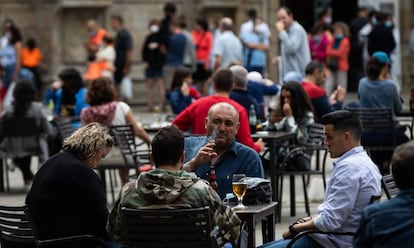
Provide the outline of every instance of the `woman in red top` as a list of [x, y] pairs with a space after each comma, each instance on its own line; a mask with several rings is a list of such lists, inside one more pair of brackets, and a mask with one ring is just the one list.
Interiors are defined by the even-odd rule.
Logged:
[[204, 86], [204, 82], [210, 77], [211, 71], [209, 70], [210, 64], [210, 56], [212, 48], [213, 42], [213, 38], [211, 32], [208, 31], [208, 24], [206, 20], [202, 18], [199, 18], [195, 20], [194, 30], [191, 32], [193, 38], [196, 49], [197, 69], [193, 76], [194, 79], [197, 85], [199, 85], [200, 89], [205, 96], [207, 91]]
[[[334, 38], [328, 46], [327, 49], [327, 64], [330, 69], [330, 73], [326, 82], [325, 87], [326, 93], [329, 95], [335, 90], [337, 86], [340, 86], [347, 90], [347, 73], [349, 69], [348, 56], [350, 49], [350, 42], [349, 38], [350, 34], [348, 26], [343, 22], [335, 22], [333, 25], [334, 34]], [[337, 60], [337, 66], [331, 66], [330, 60]]]

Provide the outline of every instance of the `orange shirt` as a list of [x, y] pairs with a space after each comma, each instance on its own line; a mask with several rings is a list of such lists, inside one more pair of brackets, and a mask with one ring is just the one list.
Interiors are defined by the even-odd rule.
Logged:
[[21, 62], [22, 66], [27, 67], [31, 67], [29, 68], [35, 67], [39, 65], [42, 59], [42, 54], [39, 48], [35, 48], [31, 51], [26, 47], [22, 49], [21, 54]]
[[329, 56], [338, 58], [338, 62], [339, 62], [338, 66], [338, 70], [343, 71], [348, 71], [349, 69], [348, 57], [350, 50], [350, 42], [348, 38], [344, 37], [341, 41], [339, 47], [336, 49], [332, 48], [334, 41], [335, 43], [334, 39], [331, 41], [327, 48], [327, 54], [326, 54], [329, 58]]
[[103, 38], [107, 33], [108, 32], [104, 29], [100, 28], [95, 35], [89, 37], [89, 41], [88, 39], [89, 44], [97, 45], [98, 47], [102, 42]]

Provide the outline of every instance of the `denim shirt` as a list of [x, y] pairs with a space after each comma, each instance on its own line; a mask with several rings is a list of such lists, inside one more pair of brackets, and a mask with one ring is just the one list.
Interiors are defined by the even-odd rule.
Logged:
[[[215, 162], [216, 174], [216, 179], [218, 186], [218, 193], [222, 200], [227, 193], [232, 193], [232, 175], [242, 173], [249, 177], [259, 177], [264, 178], [264, 172], [261, 160], [257, 153], [252, 149], [235, 141], [223, 155]], [[185, 138], [185, 162], [186, 162], [195, 157], [202, 146], [204, 146], [207, 142], [207, 136], [196, 136], [194, 137], [189, 137]], [[208, 181], [209, 175], [209, 164], [207, 163], [199, 166], [195, 172], [197, 176]]]
[[[333, 163], [333, 171], [326, 190], [324, 202], [318, 208], [318, 215], [314, 220], [314, 225], [320, 230], [325, 231], [356, 232], [360, 219], [362, 210], [369, 204], [371, 196], [377, 195], [381, 195], [381, 176], [377, 167], [368, 156], [361, 146], [357, 146], [343, 154], [337, 161]], [[352, 237], [347, 235], [330, 235], [316, 234], [311, 237], [325, 247], [350, 247], [352, 244]]]
[[397, 196], [387, 201], [371, 205], [364, 209], [361, 218], [360, 225], [356, 233], [353, 243], [354, 247], [373, 247], [377, 248], [400, 247], [413, 247], [414, 223], [414, 188], [402, 190]]

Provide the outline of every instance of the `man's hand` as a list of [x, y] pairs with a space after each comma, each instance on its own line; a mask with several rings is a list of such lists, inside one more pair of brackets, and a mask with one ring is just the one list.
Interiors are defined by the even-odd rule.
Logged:
[[283, 22], [279, 21], [277, 21], [275, 25], [277, 32], [279, 33], [285, 30], [285, 26]]
[[330, 104], [332, 105], [339, 101], [343, 102], [345, 98], [346, 92], [346, 91], [343, 87], [339, 86], [338, 86], [336, 90], [330, 95], [329, 100]]
[[186, 171], [191, 172], [195, 171], [199, 166], [206, 163], [211, 161], [215, 158], [217, 157], [217, 153], [214, 151], [215, 143], [216, 142], [210, 142], [208, 143], [202, 147], [201, 147], [196, 156], [189, 161], [185, 164], [183, 165], [183, 169]]
[[265, 146], [264, 142], [263, 142], [262, 138], [260, 138], [254, 143], [260, 147], [260, 151], [263, 151]]

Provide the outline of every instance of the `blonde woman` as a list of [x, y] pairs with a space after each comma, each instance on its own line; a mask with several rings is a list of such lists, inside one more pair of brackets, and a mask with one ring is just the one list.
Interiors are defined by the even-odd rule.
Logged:
[[27, 196], [26, 203], [33, 218], [39, 236], [41, 240], [87, 234], [96, 236], [106, 241], [113, 247], [105, 229], [108, 216], [108, 212], [106, 199], [101, 182], [97, 174], [93, 170], [109, 152], [114, 143], [113, 139], [106, 128], [97, 123], [90, 123], [76, 131], [64, 141], [62, 151], [49, 159], [40, 169], [35, 176], [32, 187]]

